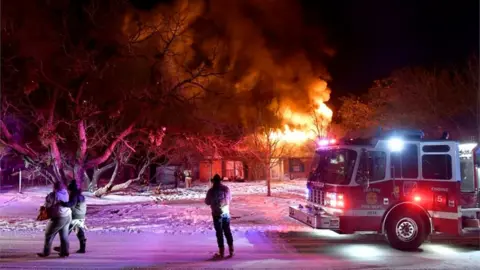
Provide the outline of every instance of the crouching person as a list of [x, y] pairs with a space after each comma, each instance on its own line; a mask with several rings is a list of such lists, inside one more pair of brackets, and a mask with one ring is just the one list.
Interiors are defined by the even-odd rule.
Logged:
[[[67, 202], [62, 202], [60, 203], [62, 206], [71, 208], [72, 212], [72, 220], [69, 226], [69, 234], [73, 231], [75, 231], [80, 244], [80, 248], [76, 253], [85, 253], [86, 251], [85, 221], [87, 207], [85, 199], [77, 185], [75, 179], [69, 184], [68, 189], [70, 196], [70, 200]], [[61, 247], [55, 247], [53, 250], [60, 251]]]
[[61, 244], [60, 249], [60, 257], [68, 257], [69, 255], [68, 228], [71, 221], [71, 209], [60, 205], [61, 202], [68, 202], [69, 198], [69, 195], [63, 183], [59, 182], [55, 182], [53, 191], [47, 195], [44, 207], [46, 208], [49, 220], [45, 230], [45, 239], [43, 251], [44, 252], [36, 254], [41, 257], [46, 257], [50, 255], [51, 247], [53, 241], [58, 232]]
[[231, 194], [229, 188], [221, 183], [221, 178], [217, 173], [212, 180], [213, 185], [208, 191], [206, 196], [205, 203], [211, 207], [213, 222], [216, 233], [217, 242], [219, 250], [219, 253], [215, 254], [214, 258], [223, 258], [225, 249], [224, 246], [224, 240], [223, 236], [224, 234], [226, 239], [229, 247], [229, 256], [231, 257], [234, 255], [233, 238], [230, 227], [230, 216], [229, 207], [231, 200]]

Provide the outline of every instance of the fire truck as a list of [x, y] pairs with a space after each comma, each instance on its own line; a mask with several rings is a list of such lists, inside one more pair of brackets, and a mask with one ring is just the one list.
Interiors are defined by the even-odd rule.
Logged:
[[392, 130], [368, 139], [350, 139], [339, 142], [332, 140], [320, 140], [315, 154], [311, 172], [307, 180], [306, 205], [290, 206], [289, 216], [316, 229], [328, 229], [343, 234], [350, 234], [360, 232], [372, 232], [384, 235], [392, 247], [401, 250], [415, 250], [431, 235], [439, 233], [452, 235], [479, 234], [480, 204], [479, 194], [480, 150], [476, 143], [460, 143], [449, 139], [429, 140], [425, 139], [421, 130]]

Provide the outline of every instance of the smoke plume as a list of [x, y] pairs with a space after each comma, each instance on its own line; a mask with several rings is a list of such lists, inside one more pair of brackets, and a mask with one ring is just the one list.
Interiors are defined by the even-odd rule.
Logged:
[[[325, 45], [321, 29], [312, 28], [305, 24], [302, 18], [302, 10], [297, 1], [291, 0], [274, 1], [274, 0], [177, 0], [170, 8], [189, 12], [188, 23], [190, 39], [187, 43], [195, 53], [189, 55], [207, 54], [207, 50], [217, 46], [220, 55], [215, 63], [220, 70], [227, 71], [225, 78], [230, 91], [234, 91], [244, 101], [243, 105], [236, 104], [239, 115], [247, 118], [256, 103], [269, 102], [266, 106], [278, 111], [278, 116], [287, 124], [297, 126], [306, 124], [310, 108], [314, 107], [329, 122], [331, 118], [331, 112], [323, 103], [329, 100], [330, 94], [326, 81], [330, 79], [328, 73], [318, 60], [332, 55], [332, 50]], [[164, 5], [157, 9], [165, 9]]]

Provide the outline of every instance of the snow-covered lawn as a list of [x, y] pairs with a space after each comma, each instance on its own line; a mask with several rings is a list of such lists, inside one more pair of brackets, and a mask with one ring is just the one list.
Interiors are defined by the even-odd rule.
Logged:
[[[116, 231], [137, 233], [144, 232], [179, 234], [207, 233], [212, 230], [210, 210], [203, 202], [208, 186], [199, 184], [189, 189], [171, 189], [163, 190], [158, 194], [151, 192], [144, 192], [137, 195], [125, 194], [114, 194], [105, 196], [100, 199], [87, 192], [83, 193], [87, 198], [88, 205], [87, 224], [89, 231], [106, 232]], [[253, 230], [299, 231], [311, 229], [292, 220], [288, 216], [288, 205], [297, 204], [304, 199], [305, 189], [305, 180], [294, 180], [290, 181], [272, 183], [272, 197], [267, 197], [265, 181], [239, 183], [225, 182], [230, 187], [233, 197], [231, 209], [232, 215], [232, 228], [234, 232]], [[39, 207], [50, 190], [50, 187], [29, 188], [21, 194], [14, 191], [0, 195], [0, 231], [40, 231], [44, 229], [46, 222], [35, 221]]]
[[[443, 243], [425, 243], [420, 252], [400, 252], [389, 247], [382, 237], [359, 235], [339, 235], [330, 231], [312, 229], [288, 218], [288, 205], [304, 202], [305, 181], [299, 180], [272, 184], [272, 197], [266, 197], [265, 182], [241, 183], [226, 183], [231, 189], [234, 198], [231, 209], [236, 253], [235, 258], [212, 262], [210, 258], [216, 250], [216, 242], [209, 209], [202, 201], [209, 186], [195, 186], [191, 189], [165, 190], [160, 194], [145, 192], [138, 195], [107, 195], [101, 200], [85, 192], [89, 206], [88, 211], [87, 254], [73, 254], [67, 259], [61, 259], [54, 253], [47, 259], [36, 257], [35, 253], [40, 251], [44, 240], [43, 232], [46, 222], [35, 221], [38, 210], [50, 188], [31, 188], [20, 194], [13, 192], [0, 194], [0, 268], [34, 269], [117, 269], [128, 268], [173, 269], [356, 269], [477, 269], [480, 262], [480, 252], [477, 241], [466, 245]], [[78, 249], [78, 242], [72, 234], [70, 238], [71, 251]], [[54, 243], [58, 244], [58, 236]]]

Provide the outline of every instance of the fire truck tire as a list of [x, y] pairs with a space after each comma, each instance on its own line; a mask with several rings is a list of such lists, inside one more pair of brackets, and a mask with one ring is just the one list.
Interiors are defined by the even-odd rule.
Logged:
[[419, 214], [415, 213], [409, 213], [405, 211], [399, 211], [392, 216], [388, 218], [386, 225], [386, 233], [387, 239], [390, 245], [394, 248], [399, 250], [408, 251], [417, 250], [422, 244], [425, 240], [427, 235], [425, 225], [422, 219]]

